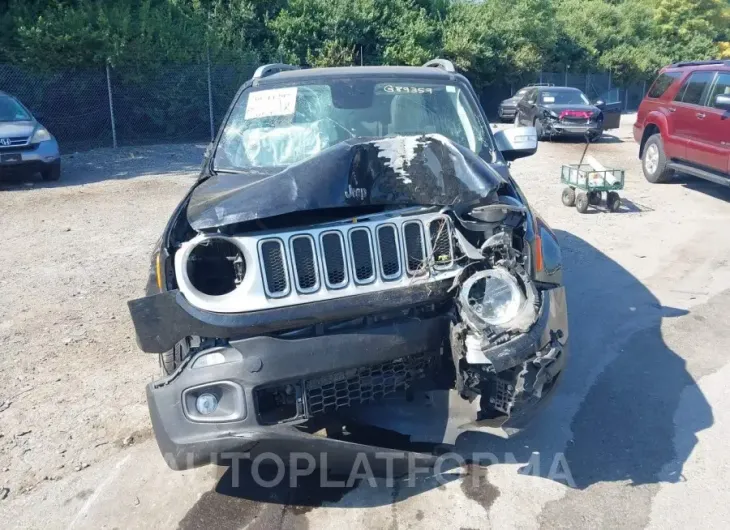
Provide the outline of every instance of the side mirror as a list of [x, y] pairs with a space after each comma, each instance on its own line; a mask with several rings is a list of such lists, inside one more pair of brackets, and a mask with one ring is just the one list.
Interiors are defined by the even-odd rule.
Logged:
[[718, 94], [715, 99], [714, 104], [715, 107], [723, 110], [730, 111], [730, 95], [722, 94]]
[[494, 136], [497, 147], [506, 161], [512, 161], [516, 159], [533, 155], [537, 151], [538, 143], [536, 129], [533, 127], [514, 127], [496, 132]]
[[606, 103], [604, 100], [600, 99], [599, 99], [595, 101], [595, 106], [600, 109], [604, 109], [606, 105]]

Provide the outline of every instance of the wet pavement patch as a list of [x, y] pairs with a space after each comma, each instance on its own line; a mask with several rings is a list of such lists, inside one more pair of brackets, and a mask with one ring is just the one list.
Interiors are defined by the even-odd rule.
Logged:
[[[234, 474], [232, 468], [228, 468], [220, 479], [215, 489], [204, 494], [191, 508], [180, 522], [178, 528], [182, 530], [191, 530], [213, 528], [220, 530], [244, 528], [307, 528], [306, 513], [324, 504], [337, 502], [358, 484], [349, 487], [321, 487], [319, 471], [307, 476], [297, 477], [296, 487], [290, 487], [289, 470], [285, 471], [283, 478], [274, 487], [267, 487], [257, 484], [251, 471], [250, 462], [240, 464], [238, 472], [238, 480], [234, 482]], [[277, 475], [277, 468], [260, 466], [258, 476], [265, 482], [273, 482]], [[339, 477], [329, 476], [330, 481], [346, 481], [348, 477]]]
[[479, 503], [485, 510], [489, 510], [500, 494], [499, 489], [488, 481], [488, 469], [474, 464], [468, 464], [465, 468], [466, 472], [461, 483], [461, 489], [466, 497]]

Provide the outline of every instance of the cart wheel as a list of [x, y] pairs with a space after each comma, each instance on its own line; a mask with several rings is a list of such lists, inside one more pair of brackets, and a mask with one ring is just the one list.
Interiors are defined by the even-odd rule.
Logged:
[[602, 199], [601, 192], [599, 191], [591, 191], [589, 192], [588, 193], [588, 198], [589, 204], [594, 205], [600, 205]]
[[576, 197], [575, 204], [576, 208], [580, 213], [584, 213], [588, 210], [589, 202], [588, 195], [584, 192], [579, 192]]
[[575, 189], [570, 187], [564, 187], [562, 194], [562, 201], [565, 206], [571, 207], [575, 205], [575, 199], [576, 195], [575, 193]]
[[607, 205], [608, 209], [612, 212], [617, 212], [621, 205], [621, 198], [617, 192], [612, 191], [607, 193]]

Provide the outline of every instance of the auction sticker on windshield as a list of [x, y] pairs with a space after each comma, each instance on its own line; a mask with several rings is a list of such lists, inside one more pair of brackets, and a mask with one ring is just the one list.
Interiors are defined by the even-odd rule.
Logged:
[[404, 86], [398, 85], [386, 84], [379, 88], [385, 93], [402, 94], [433, 94], [433, 87], [415, 86]]
[[248, 120], [265, 117], [294, 115], [297, 92], [297, 87], [287, 87], [283, 88], [256, 91], [249, 94], [244, 119]]

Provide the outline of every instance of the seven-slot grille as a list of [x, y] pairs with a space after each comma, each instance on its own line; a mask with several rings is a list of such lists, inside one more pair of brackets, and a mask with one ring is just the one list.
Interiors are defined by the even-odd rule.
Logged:
[[[329, 289], [345, 288], [351, 281], [358, 285], [370, 284], [379, 277], [384, 281], [398, 280], [405, 273], [412, 275], [426, 273], [432, 264], [437, 268], [447, 268], [453, 264], [453, 247], [451, 242], [450, 225], [446, 218], [440, 217], [431, 221], [426, 227], [431, 239], [426, 242], [422, 223], [417, 220], [405, 221], [399, 230], [393, 223], [384, 223], [372, 228], [364, 226], [344, 230], [334, 229], [322, 232], [317, 240], [308, 234], [296, 234], [289, 238], [287, 248], [279, 238], [262, 239], [259, 243], [259, 252], [266, 295], [273, 297], [283, 297], [290, 293], [289, 271], [291, 271], [293, 283], [297, 291], [303, 294], [317, 292], [324, 286]], [[431, 257], [427, 256], [429, 247], [433, 252]]]

